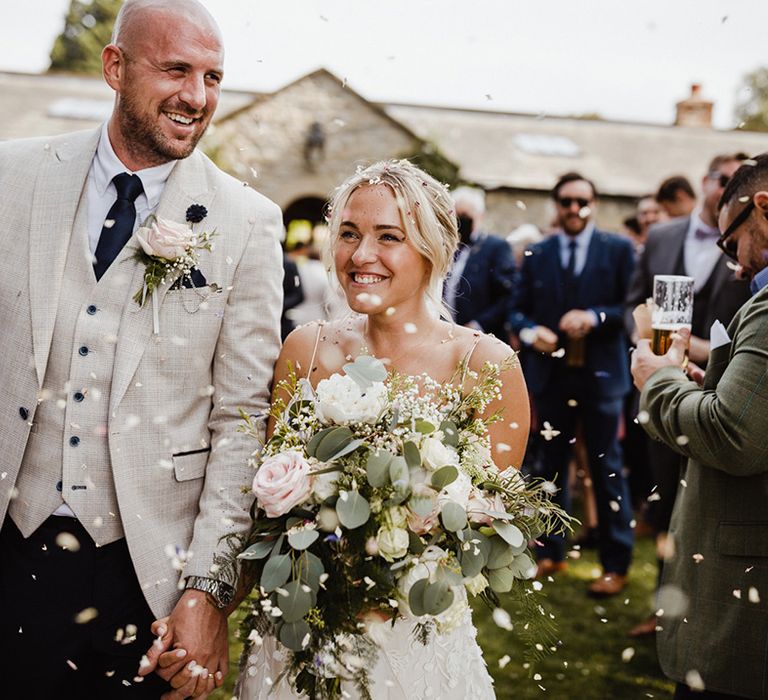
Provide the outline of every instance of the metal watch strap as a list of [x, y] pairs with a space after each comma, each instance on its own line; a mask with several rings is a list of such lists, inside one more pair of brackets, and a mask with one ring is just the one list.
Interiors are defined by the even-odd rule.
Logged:
[[217, 608], [222, 609], [231, 603], [234, 597], [234, 591], [233, 587], [221, 581], [211, 578], [196, 576], [189, 576], [186, 580], [185, 589], [192, 589], [201, 591], [208, 594]]

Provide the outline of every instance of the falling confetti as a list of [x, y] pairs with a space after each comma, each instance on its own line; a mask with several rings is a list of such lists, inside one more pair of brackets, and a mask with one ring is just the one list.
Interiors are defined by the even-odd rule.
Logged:
[[701, 691], [705, 690], [705, 685], [700, 673], [694, 669], [687, 672], [685, 678], [685, 683], [689, 686], [691, 690], [696, 691]]
[[627, 663], [631, 661], [635, 654], [635, 649], [631, 647], [623, 649], [621, 656], [623, 663]]
[[76, 615], [74, 619], [77, 624], [85, 624], [93, 620], [98, 616], [98, 612], [96, 608], [92, 607], [88, 607], [81, 611]]
[[57, 535], [55, 542], [61, 549], [73, 552], [77, 552], [80, 548], [79, 540], [73, 535], [67, 532], [62, 532]]
[[546, 441], [551, 441], [555, 437], [556, 437], [562, 433], [558, 430], [555, 430], [548, 421], [544, 421], [544, 428], [540, 432]]
[[509, 663], [511, 659], [509, 655], [505, 655], [499, 659], [498, 664], [499, 668], [502, 669], [506, 667]]
[[409, 334], [413, 334], [417, 333], [418, 330], [416, 325], [412, 323], [406, 323], [403, 328], [405, 332]]
[[509, 613], [502, 608], [497, 608], [493, 609], [492, 617], [495, 624], [501, 628], [510, 631], [514, 628]]

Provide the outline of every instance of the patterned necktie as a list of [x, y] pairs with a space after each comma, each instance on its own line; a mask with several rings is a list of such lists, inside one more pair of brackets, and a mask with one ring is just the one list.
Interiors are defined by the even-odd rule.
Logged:
[[136, 175], [122, 173], [115, 176], [112, 181], [117, 191], [117, 198], [109, 211], [101, 233], [95, 253], [94, 271], [97, 281], [101, 278], [127, 242], [131, 238], [136, 217], [135, 200], [143, 191], [141, 179]]

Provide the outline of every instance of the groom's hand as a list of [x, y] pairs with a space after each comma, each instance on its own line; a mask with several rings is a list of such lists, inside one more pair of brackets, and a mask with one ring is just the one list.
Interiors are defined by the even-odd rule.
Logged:
[[187, 590], [183, 594], [170, 616], [153, 623], [152, 630], [158, 637], [148, 652], [139, 672], [143, 676], [153, 671], [171, 684], [173, 690], [162, 696], [162, 700], [179, 700], [190, 697], [204, 698], [216, 687], [221, 686], [228, 669], [228, 634], [226, 614], [210, 603], [205, 593], [194, 590]]

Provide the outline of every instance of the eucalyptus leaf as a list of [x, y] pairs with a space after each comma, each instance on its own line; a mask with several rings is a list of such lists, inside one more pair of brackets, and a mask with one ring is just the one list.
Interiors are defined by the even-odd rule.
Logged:
[[286, 623], [282, 625], [278, 633], [278, 639], [283, 645], [292, 651], [298, 652], [303, 650], [302, 643], [310, 632], [308, 624], [302, 620], [292, 623]]
[[448, 609], [453, 602], [454, 598], [454, 593], [448, 585], [447, 581], [439, 580], [428, 584], [424, 592], [424, 606], [428, 614], [433, 615], [438, 615]]
[[435, 430], [435, 426], [431, 423], [423, 419], [417, 419], [415, 422], [415, 427], [416, 431], [422, 434], [427, 435], [433, 433]]
[[471, 579], [481, 572], [484, 564], [484, 558], [479, 550], [470, 546], [468, 549], [460, 551], [459, 559], [463, 576]]
[[343, 367], [344, 372], [357, 383], [361, 390], [364, 392], [375, 382], [383, 382], [387, 376], [387, 371], [385, 366], [379, 359], [368, 356], [358, 356], [354, 362], [345, 364]]
[[491, 543], [488, 537], [478, 530], [467, 528], [465, 531], [465, 542], [469, 542], [474, 547], [478, 548], [482, 553], [483, 557], [487, 558], [490, 554], [491, 550]]
[[452, 501], [447, 501], [442, 505], [441, 512], [441, 517], [444, 527], [451, 532], [456, 532], [461, 530], [467, 526], [467, 515], [465, 509], [460, 505]]
[[376, 450], [370, 452], [366, 464], [366, 472], [368, 481], [371, 486], [375, 488], [379, 488], [385, 486], [389, 480], [389, 465], [393, 458], [392, 454], [385, 450]]
[[446, 420], [441, 423], [440, 429], [443, 434], [443, 440], [444, 444], [455, 447], [458, 447], [459, 435], [458, 428], [454, 422]]
[[366, 442], [362, 439], [354, 439], [343, 447], [338, 451], [331, 456], [325, 461], [331, 462], [353, 452]]
[[250, 546], [245, 550], [236, 556], [238, 559], [249, 560], [256, 560], [264, 558], [271, 552], [275, 544], [275, 540], [263, 540]]
[[488, 574], [488, 578], [489, 584], [492, 590], [497, 593], [506, 593], [510, 591], [514, 583], [515, 576], [509, 568], [502, 568], [489, 571]]
[[309, 586], [316, 594], [319, 590], [320, 578], [325, 572], [322, 560], [314, 554], [305, 550], [300, 556], [297, 561], [297, 569], [301, 580]]
[[324, 462], [329, 461], [332, 457], [346, 446], [353, 438], [353, 433], [347, 426], [338, 426], [331, 429], [320, 441], [315, 451], [315, 457], [320, 461]]
[[309, 611], [312, 605], [312, 598], [308, 586], [299, 580], [293, 580], [282, 587], [288, 595], [280, 595], [278, 599], [278, 605], [283, 614], [282, 617], [286, 624], [297, 622], [303, 618]]
[[435, 499], [427, 496], [413, 495], [409, 501], [408, 506], [413, 513], [418, 516], [424, 518], [428, 517], [433, 512], [435, 505]]
[[411, 588], [409, 593], [408, 602], [410, 609], [415, 616], [421, 616], [428, 613], [427, 612], [424, 600], [425, 592], [429, 582], [426, 577], [415, 582]]
[[306, 529], [291, 533], [288, 534], [288, 543], [294, 550], [303, 550], [307, 548], [311, 545], [318, 539], [319, 535], [318, 531], [314, 529]]
[[529, 579], [535, 575], [535, 565], [527, 553], [516, 556], [510, 568], [511, 571], [516, 578]]
[[389, 465], [389, 471], [390, 479], [393, 485], [401, 490], [410, 483], [410, 471], [405, 459], [400, 456], [394, 456]]
[[348, 491], [344, 492], [340, 492], [336, 505], [337, 514], [342, 525], [348, 529], [354, 529], [366, 523], [370, 514], [370, 508], [366, 499], [357, 491]]
[[414, 442], [410, 441], [406, 441], [403, 446], [403, 452], [407, 465], [411, 468], [416, 468], [421, 466], [421, 455], [418, 448]]
[[418, 556], [425, 550], [425, 546], [419, 536], [412, 532], [413, 531], [408, 530], [409, 542], [409, 551], [414, 554]]
[[263, 588], [268, 592], [273, 592], [276, 588], [281, 587], [288, 581], [291, 571], [291, 560], [289, 554], [282, 554], [269, 558], [264, 567], [259, 584]]
[[312, 437], [307, 444], [306, 449], [308, 456], [312, 457], [316, 456], [316, 450], [322, 440], [329, 434], [337, 428], [335, 426], [321, 430]]
[[458, 477], [458, 470], [455, 466], [447, 465], [437, 470], [432, 474], [431, 483], [434, 488], [439, 491], [455, 481]]
[[490, 538], [491, 544], [491, 551], [489, 555], [487, 565], [489, 569], [497, 569], [507, 567], [511, 564], [514, 558], [514, 553], [512, 547], [504, 540], [501, 537], [495, 536]]
[[494, 520], [492, 524], [495, 531], [500, 536], [510, 545], [517, 548], [525, 544], [525, 538], [521, 530], [515, 525], [498, 520]]

